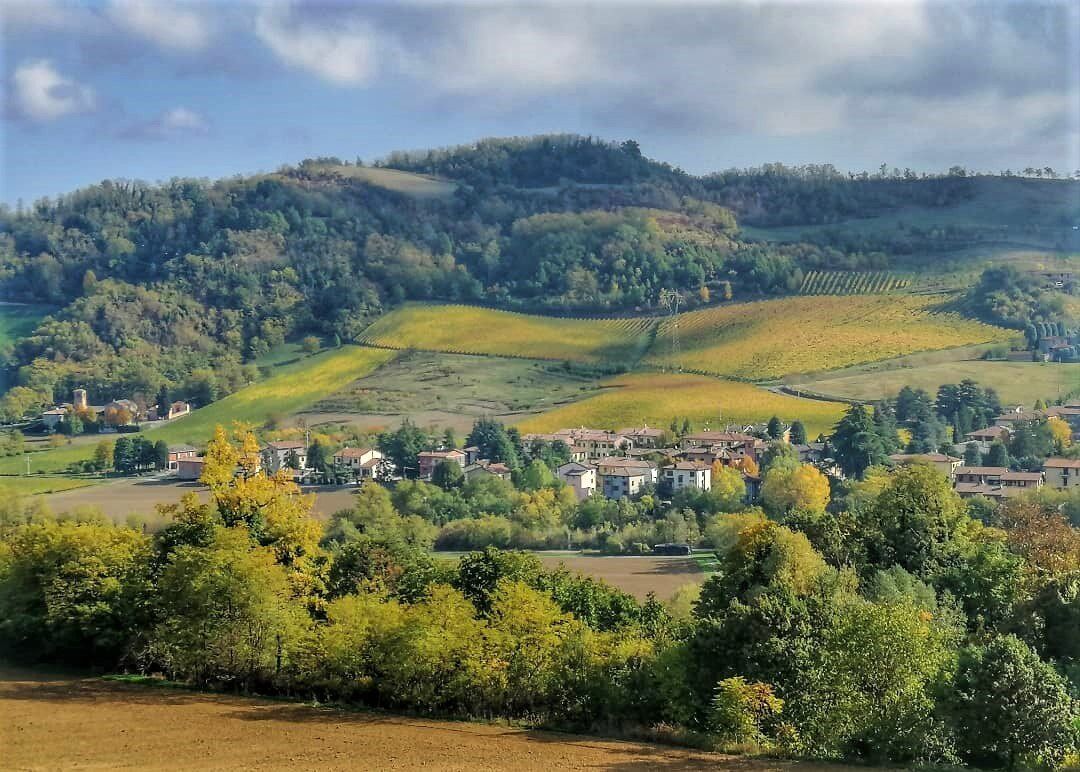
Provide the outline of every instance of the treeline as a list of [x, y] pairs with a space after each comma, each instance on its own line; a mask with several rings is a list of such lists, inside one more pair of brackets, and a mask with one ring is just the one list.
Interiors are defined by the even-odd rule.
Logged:
[[753, 510], [717, 515], [707, 536], [716, 551], [718, 570], [698, 591], [686, 587], [670, 604], [636, 600], [600, 582], [544, 570], [533, 556], [489, 550], [469, 554], [455, 564], [432, 558], [420, 516], [398, 513], [391, 493], [373, 484], [362, 487], [355, 508], [338, 513], [326, 529], [310, 516], [311, 502], [290, 482], [256, 473], [257, 455], [249, 437], [231, 443], [220, 431], [207, 451], [208, 504], [191, 495], [167, 510], [173, 522], [156, 535], [103, 523], [49, 520], [5, 499], [0, 524], [0, 652], [18, 659], [154, 673], [198, 685], [463, 717], [502, 718], [581, 731], [661, 736], [678, 741], [809, 757], [903, 764], [938, 763], [996, 767], [1055, 767], [1075, 758], [1080, 678], [1080, 534], [1062, 515], [1078, 502], [1049, 495], [1013, 501], [994, 511], [989, 524], [971, 518], [945, 478], [926, 465], [873, 473], [850, 484], [824, 509], [792, 504], [768, 518]]
[[1068, 311], [1065, 293], [1074, 292], [1076, 286], [1050, 289], [1037, 276], [1021, 273], [1010, 265], [987, 268], [981, 275], [979, 280], [960, 300], [961, 310], [990, 323], [1025, 331], [1030, 345], [1037, 340], [1033, 325], [1045, 324], [1076, 323]]

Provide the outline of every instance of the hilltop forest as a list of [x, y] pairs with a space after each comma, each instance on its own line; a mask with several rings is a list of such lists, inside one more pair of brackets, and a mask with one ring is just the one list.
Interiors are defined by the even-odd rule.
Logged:
[[[698, 177], [645, 157], [633, 141], [616, 144], [576, 135], [484, 141], [453, 149], [393, 155], [372, 165], [331, 158], [311, 159], [273, 173], [215, 181], [176, 179], [159, 185], [111, 180], [25, 208], [0, 210], [0, 297], [49, 305], [56, 310], [35, 329], [0, 352], [19, 383], [47, 402], [81, 384], [98, 400], [118, 393], [155, 395], [164, 388], [205, 403], [259, 377], [253, 362], [284, 339], [306, 332], [350, 341], [383, 312], [408, 300], [441, 300], [564, 315], [654, 313], [661, 288], [683, 289], [691, 306], [796, 293], [809, 270], [910, 270], [980, 246], [1022, 239], [1056, 252], [1074, 249], [1080, 183], [1040, 169], [1040, 178], [974, 175], [959, 167], [939, 176], [883, 167], [875, 173], [845, 174], [828, 165], [791, 168], [777, 165]], [[1061, 322], [1065, 305], [1005, 266], [992, 282], [979, 283], [960, 307], [975, 317], [1021, 329], [1032, 321]], [[909, 211], [971, 211], [1003, 196], [1034, 203], [1011, 228], [995, 214], [958, 218], [954, 223], [903, 219]], [[794, 237], [768, 238], [768, 229], [807, 228]], [[886, 219], [889, 227], [838, 227], [853, 220], [878, 222]]]

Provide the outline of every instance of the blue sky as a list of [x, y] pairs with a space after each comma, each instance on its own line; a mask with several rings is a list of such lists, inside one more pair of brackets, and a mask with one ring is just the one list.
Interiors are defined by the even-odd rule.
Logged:
[[106, 178], [165, 179], [175, 176], [215, 177], [266, 170], [318, 154], [371, 160], [394, 150], [458, 144], [486, 136], [565, 132], [638, 139], [647, 154], [697, 172], [772, 162], [829, 163], [850, 170], [889, 165], [935, 171], [957, 163], [984, 170], [1050, 165], [1062, 173], [1080, 169], [1080, 12], [1076, 3], [877, 3], [542, 2], [180, 2], [164, 0], [105, 0], [86, 2], [0, 0], [3, 48], [0, 200], [10, 204], [68, 191]]

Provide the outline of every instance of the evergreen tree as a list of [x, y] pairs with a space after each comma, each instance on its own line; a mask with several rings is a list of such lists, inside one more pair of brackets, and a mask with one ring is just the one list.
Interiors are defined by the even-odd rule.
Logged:
[[884, 464], [887, 459], [886, 447], [871, 416], [863, 404], [852, 404], [835, 428], [830, 443], [837, 462], [846, 475], [861, 477], [869, 467]]
[[798, 445], [802, 445], [807, 444], [807, 435], [805, 426], [801, 420], [795, 420], [791, 426], [791, 443]]

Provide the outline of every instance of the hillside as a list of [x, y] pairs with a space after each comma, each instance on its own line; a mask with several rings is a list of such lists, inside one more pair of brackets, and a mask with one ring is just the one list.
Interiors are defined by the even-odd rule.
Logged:
[[[681, 290], [684, 310], [713, 307], [719, 299], [758, 300], [819, 291], [815, 277], [850, 271], [834, 284], [847, 291], [924, 291], [923, 278], [933, 271], [943, 275], [928, 287], [968, 287], [981, 269], [1014, 252], [1022, 271], [1072, 269], [1071, 223], [1080, 222], [1080, 181], [974, 176], [960, 169], [939, 176], [893, 173], [847, 175], [828, 167], [765, 167], [697, 177], [645, 156], [635, 142], [611, 143], [587, 137], [558, 135], [494, 140], [446, 150], [392, 155], [371, 166], [319, 157], [267, 174], [216, 181], [175, 180], [159, 185], [109, 180], [17, 212], [0, 210], [0, 297], [50, 305], [56, 310], [50, 322], [17, 330], [5, 363], [44, 405], [82, 385], [97, 403], [121, 394], [151, 398], [162, 390], [205, 404], [259, 378], [258, 363], [267, 351], [307, 333], [356, 342], [372, 322], [408, 301], [459, 303], [560, 316], [657, 316], [661, 289]], [[538, 356], [586, 361], [634, 359], [645, 347], [636, 328], [587, 340], [580, 334], [537, 339]], [[476, 327], [462, 319], [431, 348], [519, 354], [521, 329], [501, 341], [485, 341], [501, 331]], [[1076, 310], [1075, 281], [1046, 291], [1032, 318], [1051, 322]], [[804, 362], [777, 365], [742, 359], [722, 372], [748, 378], [800, 370]], [[957, 342], [917, 339], [884, 346], [874, 357]], [[695, 360], [684, 366], [715, 372], [716, 364]], [[962, 343], [980, 337], [951, 330]], [[867, 358], [838, 358], [838, 366]]]

